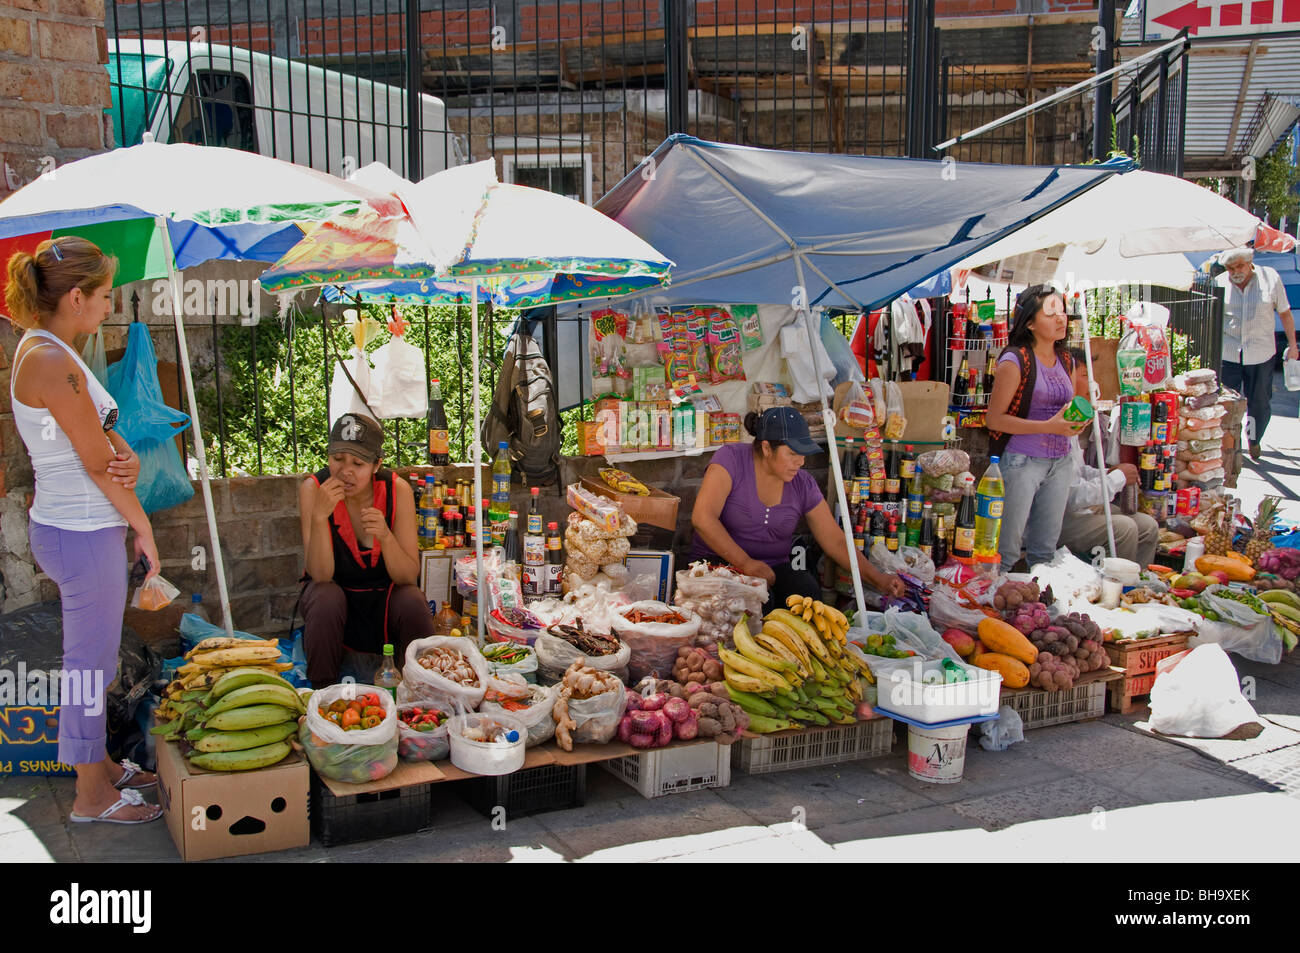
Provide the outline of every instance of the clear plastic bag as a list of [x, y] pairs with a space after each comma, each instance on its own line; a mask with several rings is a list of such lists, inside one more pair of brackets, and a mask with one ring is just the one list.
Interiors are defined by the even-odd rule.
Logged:
[[[475, 710], [480, 703], [486, 690], [489, 674], [487, 662], [471, 639], [462, 637], [436, 636], [413, 641], [408, 645], [403, 670], [403, 679], [398, 688], [399, 702], [427, 702], [437, 705], [445, 705], [452, 709]], [[443, 646], [452, 647], [460, 651], [476, 674], [478, 683], [475, 687], [463, 685], [426, 668], [417, 660], [432, 649]]]
[[873, 403], [867, 395], [860, 383], [853, 381], [850, 386], [844, 405], [841, 411], [841, 417], [844, 423], [853, 428], [864, 429], [876, 426]]
[[1177, 479], [1185, 482], [1205, 484], [1224, 479], [1226, 475], [1226, 469], [1221, 466], [1198, 473], [1186, 469], [1178, 470]]
[[1219, 393], [1217, 388], [1211, 390], [1207, 389], [1204, 394], [1185, 398], [1182, 402], [1182, 410], [1193, 411], [1213, 406], [1218, 403], [1219, 397]]
[[890, 381], [885, 383], [886, 395], [886, 413], [884, 435], [886, 439], [895, 440], [901, 440], [907, 428], [907, 421], [904, 415], [904, 404], [901, 390], [896, 382]]
[[1220, 621], [1201, 620], [1196, 626], [1197, 635], [1188, 641], [1189, 646], [1216, 642], [1226, 651], [1233, 652], [1249, 660], [1267, 664], [1279, 664], [1282, 654], [1282, 638], [1270, 616], [1258, 614], [1245, 605], [1218, 595], [1226, 587], [1214, 585], [1204, 590], [1197, 599], [1203, 609], [1210, 609], [1219, 615]]
[[1023, 721], [1019, 713], [1006, 704], [999, 709], [998, 718], [981, 724], [979, 743], [982, 748], [989, 751], [1002, 751], [1007, 749], [1010, 745], [1024, 740]]
[[887, 573], [905, 572], [915, 576], [928, 585], [934, 582], [936, 569], [932, 560], [919, 548], [905, 546], [897, 552], [890, 551], [885, 544], [877, 542], [870, 548], [869, 559], [873, 566]]
[[979, 623], [988, 616], [979, 610], [966, 607], [961, 604], [956, 593], [947, 585], [938, 585], [933, 587], [929, 605], [929, 616], [935, 627], [941, 629], [956, 628], [973, 635], [977, 632]]
[[157, 611], [172, 603], [179, 594], [179, 589], [169, 582], [159, 574], [146, 580], [135, 591], [130, 604], [132, 608], [150, 611]]
[[[407, 725], [398, 718], [398, 755], [401, 760], [411, 762], [430, 762], [444, 760], [449, 756], [448, 722], [427, 731], [421, 731]], [[403, 712], [422, 706], [415, 703], [398, 704], [399, 716]]]
[[923, 469], [925, 477], [960, 474], [970, 469], [970, 457], [966, 451], [958, 449], [940, 449], [923, 452], [917, 459], [917, 466]]
[[745, 616], [758, 623], [768, 596], [766, 582], [756, 577], [746, 576], [729, 569], [710, 569], [705, 563], [697, 562], [690, 567], [675, 574], [674, 604], [699, 616], [701, 624], [695, 638], [695, 644], [705, 645], [723, 642], [730, 645], [735, 626]]
[[507, 714], [521, 722], [527, 729], [526, 747], [532, 747], [544, 743], [552, 738], [555, 732], [555, 723], [552, 717], [552, 712], [558, 693], [557, 688], [534, 685], [529, 687], [529, 693], [523, 701], [527, 704], [526, 708], [520, 709], [516, 708], [506, 709], [501, 702], [486, 700], [479, 706], [482, 713], [502, 713]]
[[376, 350], [372, 356], [374, 365], [373, 388], [369, 395], [371, 405], [381, 420], [404, 418], [424, 418], [429, 410], [424, 356], [421, 350], [397, 335]]
[[[511, 639], [516, 648], [521, 648], [527, 655], [518, 662], [508, 663], [495, 661], [488, 656], [491, 647], [485, 647], [484, 654], [491, 676], [498, 678], [508, 674], [517, 675], [530, 682], [535, 681], [538, 668], [538, 662], [535, 649], [527, 645], [521, 645]], [[515, 630], [520, 631], [538, 632], [536, 630]]]
[[[372, 686], [348, 683], [330, 686], [312, 693], [307, 703], [307, 713], [302, 721], [298, 737], [309, 761], [319, 775], [343, 782], [362, 783], [386, 777], [396, 767], [398, 760], [397, 704], [389, 692]], [[319, 709], [341, 699], [352, 700], [363, 694], [375, 694], [385, 711], [384, 720], [375, 728], [346, 731], [319, 715]]]
[[344, 414], [351, 413], [372, 416], [371, 409], [367, 405], [373, 392], [371, 380], [371, 366], [364, 351], [356, 347], [347, 358], [336, 358], [329, 394], [329, 419], [331, 424]]
[[1220, 430], [1216, 436], [1200, 438], [1184, 441], [1180, 440], [1178, 445], [1180, 454], [1185, 450], [1190, 453], [1199, 454], [1213, 451], [1222, 452], [1222, 434]]
[[[643, 601], [616, 609], [611, 621], [613, 632], [631, 649], [628, 664], [629, 681], [638, 681], [645, 676], [668, 677], [680, 647], [692, 645], [701, 625], [700, 617], [691, 611], [680, 606], [674, 607], [658, 601]], [[688, 620], [682, 624], [673, 624], [646, 622], [636, 623], [627, 620], [626, 615], [637, 610], [654, 613], [677, 612]]]
[[1220, 445], [1204, 451], [1195, 451], [1189, 446], [1185, 449], [1180, 449], [1177, 455], [1177, 460], [1189, 464], [1200, 461], [1206, 461], [1221, 460], [1222, 456], [1222, 449]]
[[107, 367], [106, 352], [103, 339], [102, 325], [95, 333], [88, 338], [82, 352], [82, 358], [84, 362], [90, 369], [97, 380], [107, 388]]

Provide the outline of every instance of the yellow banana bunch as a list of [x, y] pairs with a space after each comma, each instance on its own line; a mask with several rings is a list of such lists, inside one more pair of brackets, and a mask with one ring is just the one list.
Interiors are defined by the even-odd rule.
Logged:
[[786, 601], [786, 608], [792, 615], [813, 626], [820, 638], [837, 642], [842, 646], [847, 640], [848, 619], [836, 608], [808, 596], [792, 595]]

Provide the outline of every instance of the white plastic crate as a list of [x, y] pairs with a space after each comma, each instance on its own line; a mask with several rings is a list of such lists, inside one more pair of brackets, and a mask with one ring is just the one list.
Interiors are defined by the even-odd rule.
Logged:
[[732, 747], [732, 766], [740, 771], [751, 774], [769, 773], [827, 764], [848, 762], [887, 755], [891, 749], [894, 731], [894, 719], [880, 717], [850, 725], [833, 725], [807, 728], [800, 732], [785, 732], [753, 738], [741, 738]]
[[730, 780], [731, 757], [729, 747], [711, 742], [661, 749], [601, 762], [602, 767], [634, 788], [644, 797], [651, 798], [703, 789], [728, 787]]
[[1001, 703], [1009, 706], [1020, 715], [1026, 730], [1041, 727], [1064, 724], [1103, 717], [1105, 712], [1106, 696], [1106, 681], [1098, 680], [1060, 691], [1022, 690], [1005, 696]]

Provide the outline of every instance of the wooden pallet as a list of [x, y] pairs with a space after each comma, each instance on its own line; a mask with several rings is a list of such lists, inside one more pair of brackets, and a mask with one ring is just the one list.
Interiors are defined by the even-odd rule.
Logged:
[[1103, 644], [1114, 667], [1122, 671], [1122, 678], [1108, 685], [1110, 711], [1129, 715], [1138, 707], [1137, 698], [1145, 698], [1150, 692], [1155, 680], [1157, 663], [1164, 659], [1185, 649], [1189, 637], [1185, 633], [1140, 640], [1125, 640]]

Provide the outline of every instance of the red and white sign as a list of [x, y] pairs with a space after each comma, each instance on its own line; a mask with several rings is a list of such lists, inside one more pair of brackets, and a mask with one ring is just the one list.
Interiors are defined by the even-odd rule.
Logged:
[[1297, 238], [1266, 225], [1262, 224], [1258, 227], [1254, 245], [1255, 251], [1280, 252], [1293, 252], [1297, 246]]
[[1252, 37], [1264, 34], [1300, 31], [1300, 0], [1144, 0], [1144, 38], [1149, 41], [1173, 38], [1185, 27], [1193, 38]]

